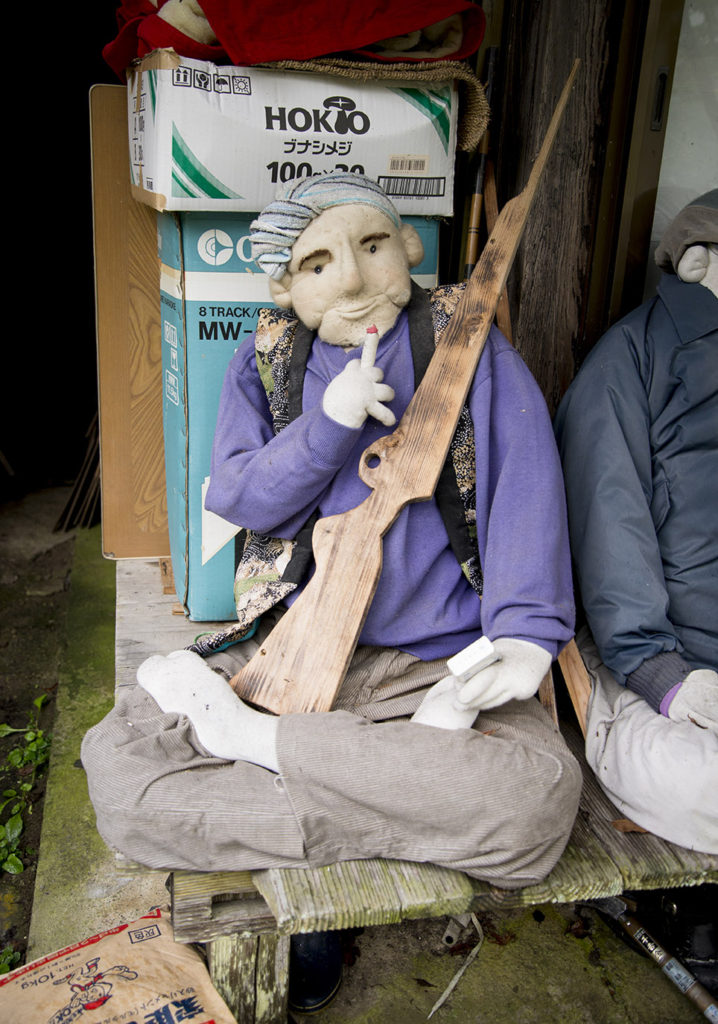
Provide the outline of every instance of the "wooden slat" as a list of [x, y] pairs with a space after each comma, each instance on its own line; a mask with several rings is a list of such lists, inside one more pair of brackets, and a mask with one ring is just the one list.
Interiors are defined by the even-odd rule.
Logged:
[[538, 698], [541, 704], [551, 717], [556, 729], [559, 730], [559, 719], [555, 691], [554, 680], [551, 667], [542, 680], [538, 690]]
[[253, 879], [276, 918], [279, 932], [293, 933], [395, 923], [407, 919], [460, 914], [467, 910], [473, 898], [473, 886], [465, 874], [431, 865], [385, 860], [346, 861], [318, 869], [272, 869], [253, 873]]
[[567, 688], [584, 738], [586, 734], [587, 709], [591, 691], [591, 682], [575, 641], [573, 638], [566, 646], [559, 655], [558, 662]]

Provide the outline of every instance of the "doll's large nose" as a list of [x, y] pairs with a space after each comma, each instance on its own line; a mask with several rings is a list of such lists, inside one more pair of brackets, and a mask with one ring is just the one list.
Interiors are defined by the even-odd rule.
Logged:
[[355, 253], [350, 247], [346, 247], [342, 252], [340, 262], [339, 273], [340, 271], [341, 286], [343, 291], [351, 294], [360, 291], [364, 282], [360, 266]]

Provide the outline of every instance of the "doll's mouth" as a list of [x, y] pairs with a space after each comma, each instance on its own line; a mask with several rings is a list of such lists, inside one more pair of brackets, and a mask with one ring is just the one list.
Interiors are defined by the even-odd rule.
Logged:
[[349, 320], [359, 320], [368, 316], [380, 302], [380, 298], [374, 298], [361, 306], [356, 306], [339, 309], [335, 312], [344, 319]]

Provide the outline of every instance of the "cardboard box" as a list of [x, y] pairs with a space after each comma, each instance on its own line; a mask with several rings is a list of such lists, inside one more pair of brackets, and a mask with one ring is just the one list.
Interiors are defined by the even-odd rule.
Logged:
[[128, 72], [128, 108], [131, 178], [134, 197], [160, 210], [189, 211], [193, 210], [258, 211], [271, 201], [282, 182], [336, 169], [363, 172], [380, 183], [393, 198], [401, 215], [452, 215], [458, 93], [453, 83], [421, 85], [362, 83], [347, 78], [249, 67], [219, 67], [211, 63], [178, 57], [173, 50], [158, 50], [132, 65]]
[[[158, 213], [158, 236], [161, 265], [160, 284], [165, 465], [170, 550], [177, 594], [191, 620], [202, 621], [232, 621], [236, 616], [233, 593], [236, 527], [204, 509], [204, 496], [208, 487], [212, 442], [224, 373], [237, 347], [254, 332], [259, 308], [272, 306], [267, 277], [251, 260], [248, 236], [254, 213]], [[411, 274], [423, 288], [437, 284], [439, 222], [435, 219], [406, 217], [423, 238], [425, 259]]]

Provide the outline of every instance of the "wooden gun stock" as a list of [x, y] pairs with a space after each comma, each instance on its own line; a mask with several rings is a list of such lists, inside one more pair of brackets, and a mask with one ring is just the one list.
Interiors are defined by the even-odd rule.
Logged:
[[528, 181], [522, 192], [504, 206], [447, 329], [439, 342], [422, 381], [395, 431], [370, 445], [363, 454], [358, 474], [372, 492], [356, 509], [317, 521], [312, 540], [316, 571], [300, 596], [285, 614], [260, 649], [231, 682], [238, 695], [275, 713], [330, 710], [346, 673], [375, 592], [382, 568], [382, 538], [409, 502], [428, 500], [433, 494], [495, 314], [497, 302], [505, 286], [542, 173], [551, 151], [578, 67], [578, 60], [573, 66]]

